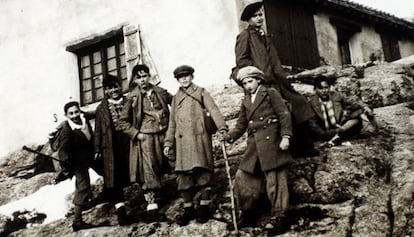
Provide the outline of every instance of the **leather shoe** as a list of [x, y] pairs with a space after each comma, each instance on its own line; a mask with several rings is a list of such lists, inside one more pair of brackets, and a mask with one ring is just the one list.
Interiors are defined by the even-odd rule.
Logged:
[[72, 224], [72, 228], [75, 232], [82, 229], [86, 229], [95, 228], [96, 226], [92, 224], [87, 223], [83, 221], [74, 221]]

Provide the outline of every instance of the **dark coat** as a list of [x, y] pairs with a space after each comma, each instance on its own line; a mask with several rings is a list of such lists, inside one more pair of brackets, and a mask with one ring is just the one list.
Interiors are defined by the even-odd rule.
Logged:
[[114, 129], [114, 125], [112, 119], [109, 108], [108, 102], [105, 98], [98, 106], [96, 110], [94, 144], [95, 153], [101, 153], [103, 160], [103, 170], [104, 184], [106, 188], [112, 188], [116, 185], [126, 186], [128, 180], [125, 180], [125, 175], [129, 172], [128, 168], [129, 148], [129, 137], [124, 134], [120, 131], [116, 132]]
[[237, 123], [234, 129], [229, 132], [229, 136], [234, 140], [238, 139], [246, 130], [248, 134], [247, 145], [243, 159], [240, 164], [239, 168], [244, 171], [253, 174], [255, 170], [256, 164], [259, 160], [262, 171], [267, 171], [281, 167], [293, 162], [289, 151], [281, 151], [279, 147], [282, 135], [287, 135], [292, 136], [292, 126], [290, 113], [278, 91], [273, 88], [268, 88], [264, 86], [260, 86], [258, 93], [253, 104], [251, 102], [251, 98], [250, 94], [246, 95], [243, 99]]
[[[205, 130], [204, 114], [203, 109], [199, 102], [189, 96], [179, 89], [174, 97], [171, 109], [171, 114], [167, 133], [164, 146], [170, 147], [174, 147], [176, 157], [175, 168], [176, 171], [189, 171], [197, 167], [204, 168], [213, 171], [214, 167], [213, 160], [211, 135]], [[212, 118], [219, 129], [227, 129], [224, 119], [210, 94], [202, 88], [192, 84], [186, 92], [200, 101], [204, 101], [204, 106], [210, 113]]]
[[[139, 132], [142, 123], [143, 113], [143, 103], [142, 94], [138, 86], [129, 94], [126, 103], [121, 114], [120, 120], [125, 124], [123, 129], [124, 133], [128, 135], [131, 139], [130, 148], [129, 167], [130, 165], [130, 182], [136, 182], [137, 180], [138, 164], [140, 155], [137, 148], [138, 144], [136, 137]], [[155, 94], [159, 100], [162, 106], [163, 110], [160, 120], [160, 125], [166, 130], [168, 125], [169, 117], [169, 111], [168, 104], [171, 104], [172, 99], [172, 95], [162, 88], [157, 86], [153, 86], [153, 90]]]
[[[72, 169], [83, 169], [91, 166], [93, 158], [93, 136], [89, 141], [85, 136], [82, 131], [76, 129], [72, 131], [72, 129], [67, 121], [65, 121], [62, 127], [60, 138], [60, 142], [58, 154], [60, 160], [64, 161], [70, 164]], [[92, 136], [92, 130], [90, 125], [87, 120], [87, 125]]]
[[[330, 100], [332, 101], [335, 118], [338, 124], [343, 124], [347, 121], [351, 119], [358, 118], [363, 112], [363, 107], [366, 106], [363, 102], [355, 99], [356, 98], [347, 97], [338, 92], [332, 91], [330, 93]], [[314, 132], [321, 138], [326, 130], [324, 121], [323, 112], [321, 108], [321, 103], [318, 96], [316, 94], [310, 97], [310, 104], [316, 115], [317, 126], [313, 128]]]
[[235, 49], [237, 68], [242, 68], [246, 66], [254, 66], [263, 71], [266, 84], [271, 85], [278, 89], [284, 99], [286, 99], [292, 106], [292, 114], [296, 123], [300, 124], [308, 120], [315, 115], [307, 102], [306, 98], [297, 92], [293, 88], [286, 79], [287, 74], [283, 69], [276, 49], [272, 41], [272, 35], [261, 36], [254, 26], [249, 26], [240, 33], [237, 37]]

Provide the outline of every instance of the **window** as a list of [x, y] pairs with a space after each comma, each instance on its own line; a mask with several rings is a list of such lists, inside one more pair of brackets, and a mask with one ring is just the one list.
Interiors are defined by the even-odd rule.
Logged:
[[107, 73], [117, 76], [122, 80], [122, 87], [124, 92], [126, 92], [128, 88], [128, 82], [125, 51], [124, 48], [124, 39], [122, 29], [112, 31], [102, 36], [89, 40], [84, 41], [78, 44], [67, 47], [67, 50], [76, 54], [78, 59], [78, 65], [80, 88], [80, 101], [82, 106], [98, 102], [104, 98], [104, 92], [102, 82], [103, 75]]

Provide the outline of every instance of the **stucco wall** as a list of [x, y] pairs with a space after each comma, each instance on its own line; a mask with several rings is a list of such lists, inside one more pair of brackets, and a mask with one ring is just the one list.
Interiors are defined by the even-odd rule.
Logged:
[[315, 27], [317, 38], [317, 43], [320, 56], [325, 58], [330, 64], [341, 64], [338, 47], [336, 30], [334, 26], [330, 24], [328, 15], [321, 12], [316, 13], [314, 16]]
[[371, 27], [365, 26], [361, 26], [361, 32], [357, 33], [350, 39], [351, 57], [352, 64], [360, 64], [369, 61], [369, 58], [372, 53], [377, 54], [382, 51], [382, 45], [380, 35]]
[[70, 98], [79, 100], [77, 61], [75, 55], [64, 50], [66, 46], [80, 39], [104, 33], [123, 24], [139, 24], [152, 56], [157, 66], [162, 81], [161, 85], [175, 94], [178, 84], [171, 74], [175, 67], [181, 64], [189, 64], [195, 66], [195, 83], [204, 86], [213, 84], [222, 85], [229, 82], [228, 77], [234, 64], [234, 45], [238, 27], [235, 3], [231, 1], [178, 0], [174, 1], [152, 0], [139, 1], [133, 0], [120, 0], [116, 1], [104, 0], [34, 0], [30, 1], [18, 0], [2, 0], [0, 10], [0, 60], [1, 64], [0, 71], [2, 83], [0, 93], [9, 102], [0, 104], [0, 157], [24, 144], [44, 141], [48, 132], [56, 125], [52, 116], [55, 112], [63, 120], [63, 106]]
[[414, 55], [414, 42], [411, 40], [405, 39], [403, 39], [399, 41], [399, 44], [401, 56], [403, 59], [403, 57], [407, 57], [413, 55]]

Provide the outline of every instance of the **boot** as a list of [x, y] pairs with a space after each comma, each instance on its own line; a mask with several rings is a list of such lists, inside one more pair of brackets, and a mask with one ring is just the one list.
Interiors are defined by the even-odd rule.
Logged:
[[74, 232], [75, 232], [82, 229], [88, 229], [96, 227], [95, 225], [87, 223], [81, 220], [79, 221], [74, 221], [72, 224], [72, 228]]
[[127, 216], [126, 208], [127, 207], [123, 206], [123, 205], [116, 209], [118, 224], [121, 226], [129, 225], [133, 223], [132, 222], [128, 215]]
[[197, 208], [197, 217], [196, 221], [199, 223], [206, 223], [210, 217], [211, 215], [211, 210], [210, 206], [211, 200], [200, 200], [200, 204]]
[[192, 206], [185, 206], [184, 209], [184, 213], [181, 215], [177, 215], [176, 219], [176, 223], [181, 226], [183, 226], [187, 225], [190, 221], [196, 217], [195, 209], [194, 208], [192, 204], [190, 205]]

